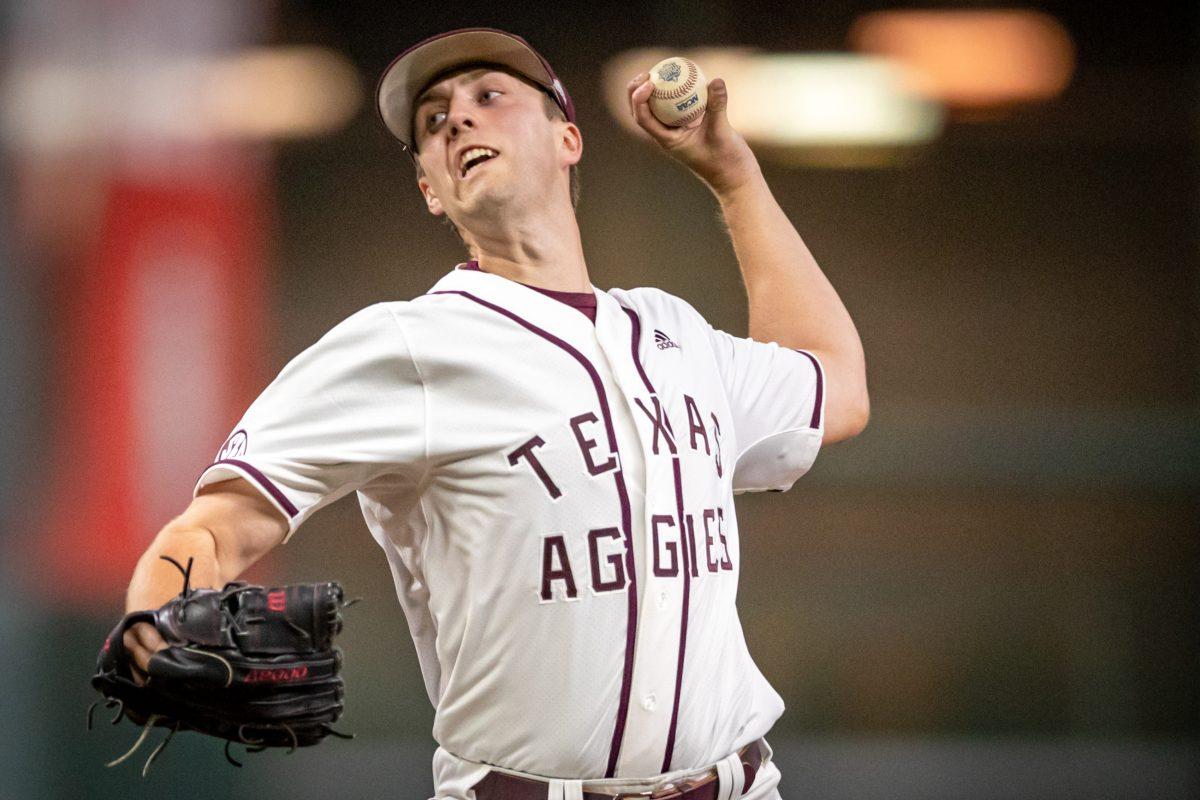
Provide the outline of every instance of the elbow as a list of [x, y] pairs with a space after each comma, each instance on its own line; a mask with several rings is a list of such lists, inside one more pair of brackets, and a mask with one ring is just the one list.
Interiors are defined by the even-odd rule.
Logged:
[[825, 413], [823, 443], [832, 443], [852, 438], [865, 431], [870, 415], [870, 403], [865, 365], [860, 353], [854, 357], [834, 354], [821, 355], [825, 378]]
[[848, 425], [850, 429], [850, 436], [857, 436], [865, 430], [869, 421], [870, 413], [870, 403], [868, 395], [865, 389], [864, 389], [848, 415], [849, 417]]
[[840, 404], [836, 409], [832, 407], [827, 409], [823, 439], [824, 445], [846, 440], [859, 435], [866, 429], [870, 415], [870, 406], [868, 394], [865, 389], [853, 398], [847, 398], [847, 402]]

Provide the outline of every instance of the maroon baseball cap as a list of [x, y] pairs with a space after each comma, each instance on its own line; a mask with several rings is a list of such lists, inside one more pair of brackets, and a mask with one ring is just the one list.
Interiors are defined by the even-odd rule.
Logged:
[[493, 28], [466, 28], [432, 36], [405, 50], [383, 72], [376, 91], [377, 108], [388, 130], [409, 150], [413, 149], [412, 119], [417, 96], [443, 74], [470, 63], [489, 63], [507, 68], [537, 84], [552, 96], [570, 122], [576, 122], [573, 102], [547, 61], [521, 37]]

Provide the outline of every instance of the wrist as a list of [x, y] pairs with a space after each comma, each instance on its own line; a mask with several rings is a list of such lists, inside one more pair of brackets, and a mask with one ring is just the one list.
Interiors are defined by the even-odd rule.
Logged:
[[126, 594], [126, 612], [157, 608], [178, 594], [183, 586], [183, 577], [178, 568], [161, 556], [169, 556], [185, 567], [191, 558], [193, 562], [190, 577], [190, 586], [194, 588], [213, 588], [220, 585], [220, 568], [216, 556], [215, 541], [211, 533], [205, 529], [173, 528], [169, 523], [139, 559]]
[[744, 139], [739, 136], [735, 142], [715, 149], [712, 154], [701, 162], [690, 165], [693, 171], [708, 187], [718, 197], [735, 191], [760, 179], [762, 175], [760, 166], [755, 155]]
[[734, 174], [726, 176], [719, 180], [710, 181], [709, 186], [723, 208], [735, 205], [744, 198], [755, 194], [765, 187], [765, 179], [759, 167], [756, 163], [753, 168], [740, 171]]

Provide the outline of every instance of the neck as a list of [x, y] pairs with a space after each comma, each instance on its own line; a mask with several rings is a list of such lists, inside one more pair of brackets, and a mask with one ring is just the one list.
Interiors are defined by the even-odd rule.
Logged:
[[592, 288], [583, 253], [580, 234], [573, 208], [569, 204], [555, 214], [539, 208], [540, 213], [517, 218], [493, 219], [487, 221], [482, 234], [472, 233], [468, 241], [471, 254], [483, 271], [535, 287], [568, 292], [590, 292]]

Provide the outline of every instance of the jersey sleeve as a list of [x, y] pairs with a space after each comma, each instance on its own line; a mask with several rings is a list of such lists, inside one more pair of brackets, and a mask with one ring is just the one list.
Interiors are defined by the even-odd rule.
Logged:
[[209, 484], [241, 476], [254, 486], [288, 519], [288, 539], [313, 512], [385, 474], [396, 474], [418, 482], [425, 468], [425, 409], [424, 388], [392, 304], [377, 304], [352, 315], [287, 364], [248, 409], [211, 464], [198, 479], [194, 492]]
[[824, 374], [819, 359], [812, 353], [734, 336], [708, 326], [710, 341], [731, 410], [737, 451], [732, 481], [735, 493], [759, 491], [785, 491], [812, 466], [822, 441], [824, 420]]

